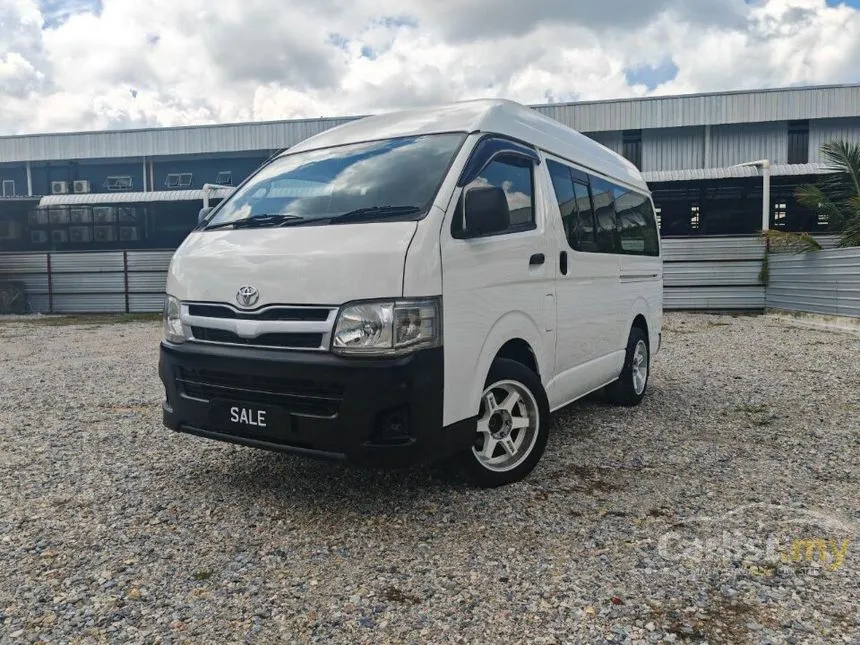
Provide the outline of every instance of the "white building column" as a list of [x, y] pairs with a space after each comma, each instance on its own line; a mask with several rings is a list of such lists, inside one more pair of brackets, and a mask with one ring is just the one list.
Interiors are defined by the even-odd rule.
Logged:
[[762, 171], [763, 185], [761, 227], [762, 231], [769, 231], [770, 208], [771, 164], [768, 159], [754, 161], [737, 164], [733, 167], [754, 166], [759, 167]]
[[33, 194], [32, 175], [31, 164], [28, 160], [26, 163], [26, 170], [27, 192], [27, 196], [32, 198]]

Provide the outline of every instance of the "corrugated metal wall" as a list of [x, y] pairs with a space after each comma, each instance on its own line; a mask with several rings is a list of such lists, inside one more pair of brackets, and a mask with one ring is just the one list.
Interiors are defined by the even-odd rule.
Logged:
[[786, 163], [788, 150], [787, 139], [787, 123], [770, 123], [712, 126], [711, 158], [706, 160], [709, 167], [724, 167], [767, 158], [774, 164]]
[[166, 273], [173, 251], [118, 251], [94, 253], [44, 253], [0, 255], [0, 273], [4, 280], [21, 282], [25, 285], [30, 311], [44, 313], [140, 313], [160, 311], [162, 307]]
[[126, 157], [130, 158], [243, 151], [275, 150], [290, 146], [316, 134], [359, 117], [283, 121], [277, 122], [254, 123], [83, 133], [70, 133], [26, 136], [0, 137], [0, 162], [42, 161]]
[[852, 85], [739, 92], [671, 97], [654, 97], [616, 101], [583, 102], [565, 105], [535, 106], [537, 110], [580, 130], [589, 132], [638, 128], [659, 128], [804, 119], [857, 116], [860, 103], [860, 85]]
[[[825, 251], [807, 256], [772, 256], [770, 291], [775, 289], [773, 299], [759, 280], [765, 247], [757, 237], [668, 238], [663, 240], [664, 268], [664, 309], [726, 310], [735, 309], [762, 310], [773, 302], [791, 303], [791, 287], [806, 270], [810, 272], [806, 289], [817, 294], [807, 300], [813, 303], [841, 290], [841, 308], [852, 298], [856, 306], [860, 306], [860, 293], [857, 281], [860, 270], [860, 249]], [[120, 251], [99, 253], [0, 254], [0, 273], [5, 279], [23, 282], [26, 286], [31, 310], [44, 313], [111, 312], [156, 312], [161, 310], [167, 270], [172, 251]], [[826, 249], [836, 243], [836, 236], [816, 236]], [[843, 271], [848, 283], [832, 282], [840, 278], [833, 271]], [[800, 297], [799, 306], [806, 302]]]
[[770, 274], [765, 306], [769, 309], [809, 312], [822, 314], [860, 317], [860, 248], [850, 248], [825, 250], [811, 253], [792, 255], [771, 255], [769, 268]]
[[764, 256], [764, 245], [757, 237], [714, 237], [710, 238], [668, 238], [663, 240], [664, 270], [664, 309], [669, 310], [685, 309], [718, 310], [741, 309], [763, 309], [765, 301], [764, 288], [759, 280], [759, 274]]
[[814, 120], [810, 122], [809, 137], [809, 162], [819, 163], [825, 161], [820, 152], [821, 145], [826, 142], [836, 140], [845, 140], [851, 142], [860, 142], [860, 119], [855, 118], [851, 119], [828, 119]]
[[619, 130], [618, 132], [601, 132], [587, 133], [587, 136], [602, 145], [620, 154], [622, 151], [623, 144], [622, 139], [622, 134]]
[[646, 172], [653, 171], [681, 170], [699, 168], [703, 168], [704, 140], [704, 127], [690, 127], [688, 128], [670, 128], [658, 130], [643, 130], [642, 135], [642, 170]]

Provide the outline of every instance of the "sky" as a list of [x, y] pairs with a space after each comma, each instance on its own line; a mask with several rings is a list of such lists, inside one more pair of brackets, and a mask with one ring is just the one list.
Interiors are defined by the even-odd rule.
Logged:
[[505, 97], [528, 104], [817, 84], [860, 82], [860, 0], [118, 0], [0, 0], [0, 134], [143, 127], [363, 114], [480, 97]]

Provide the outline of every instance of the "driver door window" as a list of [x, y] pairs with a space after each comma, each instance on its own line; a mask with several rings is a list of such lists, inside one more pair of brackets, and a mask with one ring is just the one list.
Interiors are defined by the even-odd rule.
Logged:
[[[536, 229], [534, 198], [533, 166], [531, 161], [517, 156], [500, 156], [491, 162], [479, 173], [478, 177], [465, 187], [464, 192], [473, 187], [493, 187], [500, 188], [504, 191], [510, 213], [510, 226], [506, 229], [493, 234], [498, 235]], [[469, 231], [464, 229], [463, 198], [458, 207], [457, 215], [454, 219], [455, 224], [454, 237], [470, 237]]]

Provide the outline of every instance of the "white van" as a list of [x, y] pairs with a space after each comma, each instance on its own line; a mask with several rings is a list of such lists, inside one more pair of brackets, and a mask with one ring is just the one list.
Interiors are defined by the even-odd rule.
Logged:
[[648, 187], [635, 167], [619, 155], [534, 110], [506, 100], [480, 100], [364, 118], [321, 133], [272, 158], [214, 209], [201, 211], [201, 222], [175, 253], [169, 271], [159, 372], [167, 394], [162, 411], [166, 427], [213, 439], [376, 466], [404, 465], [455, 457], [480, 486], [497, 486], [520, 480], [533, 470], [546, 447], [551, 412], [605, 386], [611, 399], [621, 405], [638, 405], [646, 391], [651, 354], [659, 350], [662, 319], [662, 261], [658, 229]]

